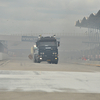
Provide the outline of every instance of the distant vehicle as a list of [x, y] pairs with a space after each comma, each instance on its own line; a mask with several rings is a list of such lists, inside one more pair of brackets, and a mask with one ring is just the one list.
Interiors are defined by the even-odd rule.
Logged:
[[47, 61], [49, 63], [53, 63], [57, 64], [58, 62], [58, 47], [60, 46], [60, 42], [56, 40], [58, 39], [55, 38], [55, 34], [54, 36], [50, 36], [44, 37], [40, 35], [38, 39], [37, 40], [36, 45], [35, 45], [33, 50], [34, 52], [34, 58], [33, 56], [35, 64], [36, 62], [39, 63], [42, 61]]

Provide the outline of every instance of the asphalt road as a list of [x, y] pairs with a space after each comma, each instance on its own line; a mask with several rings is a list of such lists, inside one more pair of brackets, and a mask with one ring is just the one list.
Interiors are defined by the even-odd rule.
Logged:
[[22, 58], [11, 58], [10, 60], [2, 61], [0, 63], [0, 100], [48, 100], [67, 100], [65, 99], [72, 100], [100, 100], [100, 67], [95, 66], [91, 66], [80, 64], [63, 63], [59, 62], [58, 64], [48, 64], [47, 62], [43, 62], [39, 64], [38, 63], [34, 63], [28, 59]]
[[0, 90], [3, 91], [26, 91], [24, 92], [30, 91], [37, 92], [35, 91], [52, 92], [68, 92], [85, 93], [100, 93], [100, 73], [98, 72], [65, 72], [59, 71], [61, 72], [51, 71], [53, 72], [49, 71], [2, 71], [1, 69], [0, 74]]

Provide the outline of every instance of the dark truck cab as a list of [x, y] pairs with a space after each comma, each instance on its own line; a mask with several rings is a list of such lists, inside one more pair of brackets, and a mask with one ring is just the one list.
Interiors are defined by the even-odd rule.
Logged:
[[36, 62], [40, 63], [42, 61], [47, 61], [49, 63], [53, 63], [57, 64], [58, 62], [58, 47], [60, 44], [59, 40], [58, 42], [57, 39], [56, 40], [55, 36], [53, 36], [49, 37], [51, 36], [45, 37], [39, 36], [38, 41], [37, 39], [36, 45], [37, 49], [34, 50], [34, 62]]

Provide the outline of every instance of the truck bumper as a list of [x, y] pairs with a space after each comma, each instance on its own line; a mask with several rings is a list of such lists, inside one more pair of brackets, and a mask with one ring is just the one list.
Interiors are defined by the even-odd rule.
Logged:
[[40, 62], [41, 61], [45, 61], [52, 62], [58, 61], [58, 57], [45, 57], [47, 58], [43, 57], [39, 57]]

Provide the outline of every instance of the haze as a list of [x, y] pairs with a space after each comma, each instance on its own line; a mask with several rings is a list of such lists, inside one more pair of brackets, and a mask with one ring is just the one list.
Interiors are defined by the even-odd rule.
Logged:
[[[100, 0], [0, 0], [0, 100], [100, 100], [100, 29], [89, 29], [85, 28], [75, 27], [75, 22], [89, 16], [92, 13], [97, 13], [100, 9]], [[36, 42], [38, 35], [42, 42], [43, 41], [48, 42], [46, 41], [56, 42], [55, 37], [57, 38], [58, 45], [54, 46], [53, 45], [49, 46], [48, 44], [42, 47], [39, 46], [40, 41]], [[51, 36], [49, 37], [42, 38], [45, 36]]]
[[89, 16], [92, 13], [97, 13], [100, 7], [100, 1], [98, 0], [72, 0], [74, 1], [66, 0], [28, 0], [0, 0], [0, 34], [26, 34], [45, 33], [63, 33], [84, 32], [87, 30], [85, 29], [80, 29], [75, 27], [75, 21], [79, 20], [77, 19], [81, 19], [85, 16]]

